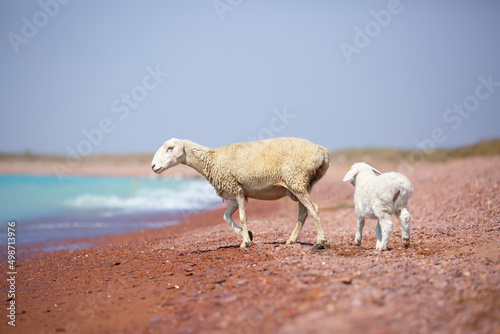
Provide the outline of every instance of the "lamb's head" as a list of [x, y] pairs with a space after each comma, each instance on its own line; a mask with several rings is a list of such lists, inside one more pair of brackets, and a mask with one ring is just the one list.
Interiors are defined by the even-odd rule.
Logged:
[[381, 172], [371, 166], [367, 164], [362, 162], [358, 162], [358, 163], [353, 164], [343, 179], [344, 182], [349, 180], [354, 187], [356, 184], [356, 177], [361, 173], [365, 173], [365, 172], [369, 173], [368, 175], [372, 174], [375, 176], [381, 175]]
[[164, 143], [164, 145], [159, 148], [155, 154], [152, 161], [152, 168], [155, 173], [160, 173], [180, 163], [185, 162], [185, 154], [184, 145], [180, 139], [172, 138]]

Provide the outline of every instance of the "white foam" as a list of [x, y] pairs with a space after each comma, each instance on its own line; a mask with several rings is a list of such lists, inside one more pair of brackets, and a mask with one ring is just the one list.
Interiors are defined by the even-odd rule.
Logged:
[[191, 182], [177, 189], [168, 188], [150, 189], [138, 189], [135, 193], [128, 196], [92, 194], [84, 194], [67, 200], [63, 203], [68, 207], [73, 209], [94, 210], [103, 210], [105, 215], [111, 216], [115, 213], [150, 211], [183, 211], [202, 210], [210, 208], [221, 202], [214, 189], [207, 182]]

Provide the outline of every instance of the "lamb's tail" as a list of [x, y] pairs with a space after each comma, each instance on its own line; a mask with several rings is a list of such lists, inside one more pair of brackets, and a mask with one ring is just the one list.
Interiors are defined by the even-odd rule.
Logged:
[[413, 193], [413, 187], [411, 183], [406, 177], [402, 176], [399, 180], [399, 183], [393, 196], [393, 205], [395, 205], [395, 207], [402, 207], [407, 205], [408, 201], [412, 195]]
[[330, 165], [330, 157], [329, 153], [327, 149], [323, 147], [320, 147], [318, 154], [319, 157], [317, 165], [311, 177], [309, 185], [309, 190], [312, 189], [313, 185], [323, 177], [326, 173]]

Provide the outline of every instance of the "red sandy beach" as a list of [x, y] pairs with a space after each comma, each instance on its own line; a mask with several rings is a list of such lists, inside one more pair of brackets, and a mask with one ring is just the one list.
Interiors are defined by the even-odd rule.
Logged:
[[[316, 238], [312, 221], [308, 218], [297, 244], [289, 246], [284, 243], [294, 228], [297, 217], [297, 204], [287, 199], [272, 202], [250, 201], [248, 207], [249, 228], [254, 234], [254, 244], [248, 249], [239, 249], [241, 240], [222, 219], [223, 209], [186, 217], [180, 225], [90, 240], [95, 246], [84, 249], [26, 253], [25, 258], [18, 258], [15, 281], [15, 299], [8, 298], [7, 261], [1, 264], [4, 306], [0, 332], [5, 333], [416, 333], [500, 333], [500, 156], [467, 158], [444, 163], [421, 163], [408, 175], [414, 186], [414, 194], [410, 201], [412, 223], [410, 249], [401, 249], [401, 224], [394, 218], [395, 227], [386, 253], [375, 251], [375, 221], [367, 220], [362, 246], [353, 245], [356, 223], [352, 197], [354, 190], [351, 184], [340, 182], [348, 167], [332, 164], [326, 176], [314, 188], [312, 197], [320, 207], [323, 224], [331, 247], [321, 252], [310, 253]], [[8, 324], [8, 306], [15, 300], [15, 328]], [[373, 165], [383, 172], [396, 166]], [[114, 166], [113, 172], [126, 169]], [[82, 172], [97, 172], [96, 167]]]

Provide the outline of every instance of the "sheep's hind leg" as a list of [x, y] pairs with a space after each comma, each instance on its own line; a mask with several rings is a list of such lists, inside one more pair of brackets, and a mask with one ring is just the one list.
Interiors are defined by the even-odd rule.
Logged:
[[403, 248], [408, 248], [410, 244], [410, 224], [411, 216], [408, 211], [406, 207], [398, 211], [397, 215], [402, 225], [402, 242]]
[[294, 230], [291, 235], [289, 239], [286, 242], [286, 244], [292, 244], [296, 243], [306, 218], [308, 214], [307, 209], [300, 201], [299, 203], [299, 207], [298, 220]]
[[236, 199], [239, 211], [240, 219], [240, 221], [242, 225], [242, 233], [243, 241], [241, 245], [240, 244], [240, 248], [245, 248], [251, 245], [251, 241], [247, 225], [246, 203], [246, 200], [244, 196], [240, 195], [239, 194]]
[[363, 217], [358, 217], [357, 222], [357, 230], [355, 238], [355, 245], [360, 246], [362, 242], [362, 233], [365, 223], [365, 218]]
[[313, 218], [316, 231], [317, 235], [317, 244], [315, 245], [315, 249], [321, 249], [328, 248], [328, 244], [323, 227], [320, 216], [319, 208], [311, 199], [309, 193], [305, 192], [306, 193], [294, 193], [297, 198], [307, 209]]
[[[241, 237], [243, 237], [243, 229], [239, 226], [233, 221], [232, 216], [238, 208], [238, 205], [236, 201], [232, 201], [230, 205], [227, 209], [224, 214], [224, 220], [232, 227], [236, 234], [237, 234]], [[253, 240], [253, 234], [250, 230], [249, 233], [250, 240]]]

